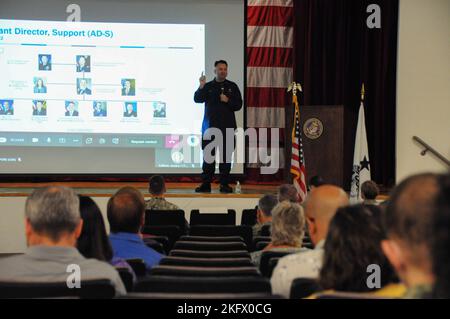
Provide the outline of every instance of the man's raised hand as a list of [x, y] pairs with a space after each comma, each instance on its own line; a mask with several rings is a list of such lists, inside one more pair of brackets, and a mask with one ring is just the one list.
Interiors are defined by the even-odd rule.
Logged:
[[206, 75], [205, 77], [204, 72], [202, 72], [201, 75], [200, 79], [199, 77], [200, 87], [201, 89], [205, 86], [206, 82]]

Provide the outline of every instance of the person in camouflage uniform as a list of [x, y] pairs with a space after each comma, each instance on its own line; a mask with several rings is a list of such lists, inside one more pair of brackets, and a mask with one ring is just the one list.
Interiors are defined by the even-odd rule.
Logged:
[[179, 210], [180, 208], [176, 205], [168, 201], [163, 197], [156, 196], [146, 201], [146, 210]]
[[155, 175], [150, 178], [149, 183], [149, 191], [152, 196], [150, 199], [145, 202], [146, 206], [146, 210], [179, 210], [180, 208], [176, 205], [166, 200], [163, 195], [166, 191], [165, 182], [163, 177], [159, 175]]

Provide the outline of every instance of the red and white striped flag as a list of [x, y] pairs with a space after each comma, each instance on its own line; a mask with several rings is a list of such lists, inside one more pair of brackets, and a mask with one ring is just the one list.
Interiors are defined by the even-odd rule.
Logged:
[[305, 163], [303, 153], [302, 136], [300, 128], [300, 112], [297, 97], [295, 93], [295, 87], [294, 89], [293, 99], [294, 109], [295, 107], [294, 116], [294, 123], [292, 131], [292, 147], [291, 166], [290, 171], [293, 175], [293, 184], [297, 191], [299, 195], [299, 201], [302, 202], [305, 200], [307, 193], [306, 180], [306, 176]]
[[[267, 136], [269, 142], [263, 144], [257, 136], [256, 143], [250, 143], [249, 154], [257, 154], [265, 148], [264, 153], [269, 153], [272, 143], [279, 142], [279, 155], [280, 171], [275, 175], [267, 175], [266, 181], [283, 180], [283, 169], [289, 169], [285, 167], [284, 146], [284, 136], [290, 133], [285, 131], [285, 108], [290, 107], [291, 102], [285, 88], [293, 81], [293, 31], [294, 17], [293, 0], [247, 0], [247, 70], [246, 107], [247, 127], [259, 129], [267, 128], [269, 133], [271, 128], [277, 128], [281, 141], [275, 141], [271, 135]], [[259, 181], [265, 176], [260, 174], [261, 158], [259, 162], [247, 164], [247, 175]]]

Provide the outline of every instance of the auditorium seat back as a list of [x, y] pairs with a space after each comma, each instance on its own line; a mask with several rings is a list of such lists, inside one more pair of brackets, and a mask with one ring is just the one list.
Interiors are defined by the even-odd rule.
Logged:
[[255, 208], [253, 209], [244, 209], [242, 210], [241, 221], [241, 225], [254, 226], [257, 222], [257, 209]]
[[252, 227], [248, 226], [238, 225], [240, 226], [221, 225], [223, 226], [213, 225], [206, 226], [204, 225], [198, 225], [196, 226], [191, 226], [189, 232], [189, 236], [208, 236], [213, 237], [220, 236], [218, 237], [229, 236], [238, 236], [242, 238], [247, 245], [247, 247], [251, 247], [253, 235], [252, 231]]
[[112, 299], [115, 295], [115, 289], [110, 280], [104, 279], [97, 280], [81, 280], [81, 288], [68, 288], [67, 283], [65, 282], [0, 282], [0, 299], [9, 298], [62, 298], [67, 297], [97, 299]]
[[186, 223], [185, 214], [184, 210], [145, 210], [145, 226], [178, 226], [182, 234], [185, 234], [187, 230], [186, 227]]
[[199, 258], [187, 257], [170, 256], [163, 258], [158, 265], [188, 266], [205, 267], [250, 267], [254, 266], [250, 258]]
[[188, 266], [159, 265], [153, 267], [150, 272], [150, 276], [177, 276], [186, 277], [190, 276], [197, 277], [230, 277], [247, 276], [245, 277], [254, 276], [261, 276], [257, 268], [253, 266], [247, 267], [210, 267]]
[[[271, 237], [269, 236], [257, 236], [253, 238], [253, 242], [251, 247], [252, 251], [256, 251], [261, 250], [271, 242]], [[260, 243], [265, 243], [263, 244], [258, 244]]]
[[248, 250], [247, 245], [241, 241], [237, 242], [214, 242], [192, 241], [177, 241], [174, 246], [174, 249], [189, 250], [212, 251], [223, 251], [244, 250]]
[[299, 299], [308, 297], [313, 294], [321, 290], [320, 286], [317, 280], [318, 279], [306, 278], [297, 278], [293, 280], [290, 291], [290, 298], [293, 299]]
[[269, 278], [271, 277], [272, 270], [269, 265], [269, 262], [271, 258], [280, 258], [287, 255], [291, 254], [293, 252], [281, 251], [272, 251], [268, 250], [270, 251], [264, 251], [261, 256], [260, 265], [260, 270], [262, 275]]
[[167, 253], [164, 248], [164, 247], [161, 243], [150, 238], [144, 238], [143, 240], [147, 247], [151, 248], [152, 249], [161, 254], [167, 254]]
[[278, 261], [283, 257], [273, 257], [269, 259], [267, 273], [267, 278], [271, 278], [272, 274], [273, 274], [273, 270], [274, 270], [278, 263]]
[[271, 236], [271, 225], [263, 225], [261, 229], [261, 236]]
[[270, 244], [270, 241], [260, 241], [256, 243], [254, 250], [256, 251], [260, 251], [264, 249], [264, 248]]
[[125, 287], [127, 292], [131, 292], [133, 289], [133, 275], [127, 268], [117, 267], [116, 268]]
[[247, 276], [229, 277], [196, 277], [190, 276], [186, 277], [172, 276], [159, 276], [153, 275], [138, 282], [135, 287], [135, 292], [173, 293], [189, 294], [194, 293], [271, 293], [271, 288], [270, 281], [266, 278], [255, 276], [245, 277]]
[[250, 258], [250, 254], [247, 250], [227, 251], [206, 251], [173, 249], [169, 254], [171, 256], [183, 257], [196, 258]]
[[161, 243], [166, 254], [170, 251], [171, 247], [170, 246], [169, 238], [166, 236], [161, 236], [149, 235], [143, 234], [144, 238], [144, 241], [148, 239]]
[[228, 209], [228, 212], [226, 214], [222, 213], [200, 213], [199, 209], [191, 210], [190, 221], [190, 226], [199, 225], [236, 225], [236, 213], [234, 209]]
[[177, 226], [172, 226], [174, 225], [170, 226], [144, 226], [141, 231], [143, 235], [144, 234], [147, 235], [164, 236], [168, 238], [168, 249], [171, 250], [174, 244], [179, 238], [182, 234], [181, 229]]
[[208, 242], [235, 242], [244, 241], [242, 237], [238, 236], [196, 236], [184, 235], [179, 238], [180, 241], [187, 241]]
[[142, 277], [146, 275], [146, 265], [143, 259], [137, 258], [133, 258], [129, 259], [126, 259], [126, 262], [130, 265], [137, 277]]

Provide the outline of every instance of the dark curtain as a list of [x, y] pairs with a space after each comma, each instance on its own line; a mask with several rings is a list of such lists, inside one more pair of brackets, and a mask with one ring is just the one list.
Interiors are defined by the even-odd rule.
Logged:
[[[397, 52], [398, 0], [294, 0], [294, 27], [295, 41], [294, 80], [301, 83], [303, 87], [303, 93], [300, 100], [302, 105], [344, 105], [345, 113], [345, 129], [344, 136], [345, 186], [350, 187], [354, 145], [360, 97], [361, 84], [365, 83], [365, 107], [366, 125], [372, 180], [387, 187], [392, 186], [395, 180], [395, 143], [396, 103], [396, 66]], [[381, 29], [369, 29], [366, 24], [367, 17], [371, 14], [366, 12], [367, 6], [373, 3], [381, 7]], [[291, 120], [290, 112], [286, 112]]]

